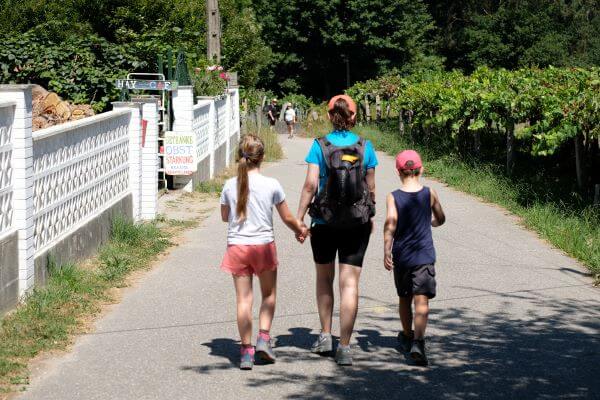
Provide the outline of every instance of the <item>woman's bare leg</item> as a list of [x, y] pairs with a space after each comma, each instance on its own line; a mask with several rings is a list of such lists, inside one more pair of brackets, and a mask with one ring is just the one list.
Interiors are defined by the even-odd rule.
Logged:
[[334, 302], [333, 283], [335, 276], [335, 267], [334, 263], [329, 263], [327, 264], [316, 264], [316, 269], [317, 273], [316, 280], [317, 305], [322, 329], [322, 333], [331, 333], [332, 318]]
[[344, 346], [349, 345], [354, 327], [358, 306], [358, 288], [359, 280], [362, 268], [347, 264], [340, 264], [340, 275], [339, 282], [341, 299], [340, 310], [340, 344]]

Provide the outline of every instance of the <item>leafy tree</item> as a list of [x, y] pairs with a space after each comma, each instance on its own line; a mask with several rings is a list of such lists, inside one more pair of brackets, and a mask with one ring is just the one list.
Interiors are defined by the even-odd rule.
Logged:
[[272, 55], [271, 50], [263, 40], [261, 27], [258, 23], [254, 12], [250, 6], [250, 2], [243, 0], [226, 0], [221, 2], [220, 7], [223, 22], [222, 45], [223, 64], [227, 70], [238, 72], [240, 86], [255, 87], [259, 81], [260, 75], [270, 62]]
[[436, 23], [438, 52], [445, 58], [447, 68], [460, 68], [470, 71], [479, 65], [512, 68], [531, 65], [544, 66], [550, 65], [567, 66], [591, 66], [600, 64], [600, 9], [598, 0], [485, 0], [481, 1], [469, 0], [465, 1], [451, 0], [446, 1], [434, 0], [426, 0], [427, 6]]
[[433, 27], [432, 22], [422, 1], [396, 0], [335, 0], [331, 1], [319, 0], [254, 0], [253, 3], [263, 27], [266, 42], [272, 46], [274, 58], [268, 77], [263, 82], [266, 86], [275, 88], [282, 92], [289, 92], [300, 88], [317, 97], [325, 97], [346, 87], [346, 61], [350, 65], [351, 81], [370, 78], [394, 69], [410, 69], [414, 64], [429, 64], [433, 60], [427, 57], [428, 35]]

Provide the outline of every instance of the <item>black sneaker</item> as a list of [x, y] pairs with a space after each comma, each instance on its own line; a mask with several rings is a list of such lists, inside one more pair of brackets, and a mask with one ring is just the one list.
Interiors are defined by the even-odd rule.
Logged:
[[413, 340], [411, 349], [410, 350], [410, 356], [414, 361], [416, 365], [423, 366], [428, 366], [428, 360], [426, 356], [425, 347], [425, 342], [422, 338], [421, 340]]
[[410, 352], [412, 347], [412, 343], [414, 339], [414, 333], [415, 332], [411, 331], [410, 336], [406, 336], [403, 331], [400, 331], [397, 338], [398, 339], [398, 343], [400, 346], [403, 352], [406, 353]]

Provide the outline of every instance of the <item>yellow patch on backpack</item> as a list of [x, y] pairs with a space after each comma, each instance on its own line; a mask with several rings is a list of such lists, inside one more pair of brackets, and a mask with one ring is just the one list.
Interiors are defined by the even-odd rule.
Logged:
[[346, 161], [352, 163], [356, 162], [359, 158], [357, 156], [349, 155], [343, 155], [341, 158], [342, 161]]

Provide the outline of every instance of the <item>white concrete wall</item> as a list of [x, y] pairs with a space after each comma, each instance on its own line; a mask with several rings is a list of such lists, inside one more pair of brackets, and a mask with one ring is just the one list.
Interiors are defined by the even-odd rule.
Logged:
[[74, 230], [132, 192], [132, 187], [135, 183], [130, 184], [130, 169], [131, 151], [135, 146], [130, 144], [129, 128], [132, 114], [129, 110], [116, 110], [77, 121], [67, 123], [40, 130], [33, 134], [33, 161], [34, 239], [36, 252], [43, 251], [65, 235]]
[[13, 189], [12, 184], [12, 128], [15, 115], [16, 102], [12, 101], [0, 102], [0, 237], [12, 233], [14, 230], [12, 218], [13, 211], [12, 206]]
[[[18, 244], [17, 259], [14, 268], [18, 268], [18, 293], [21, 297], [31, 290], [35, 283], [35, 257], [49, 252], [58, 244], [75, 234], [112, 208], [129, 204], [126, 213], [137, 219], [153, 219], [156, 214], [157, 180], [157, 104], [114, 103], [114, 111], [32, 132], [32, 108], [31, 87], [27, 85], [0, 85], [0, 241], [6, 248], [6, 238], [15, 235]], [[143, 117], [149, 121], [145, 140], [148, 147], [142, 148], [142, 135], [141, 122]]]
[[34, 266], [34, 258], [35, 246], [34, 242], [33, 195], [33, 160], [32, 137], [32, 106], [31, 87], [27, 85], [0, 85], [0, 101], [15, 102], [15, 109], [11, 132], [12, 152], [11, 156], [12, 182], [12, 226], [18, 233], [18, 264], [19, 296], [23, 296], [33, 288], [35, 271]]
[[141, 148], [141, 183], [140, 216], [142, 220], [152, 220], [156, 218], [158, 209], [158, 187], [157, 182], [159, 161], [157, 155], [159, 127], [158, 124], [158, 100], [153, 101], [144, 102], [142, 108], [142, 117], [147, 123], [145, 138], [144, 142]]

